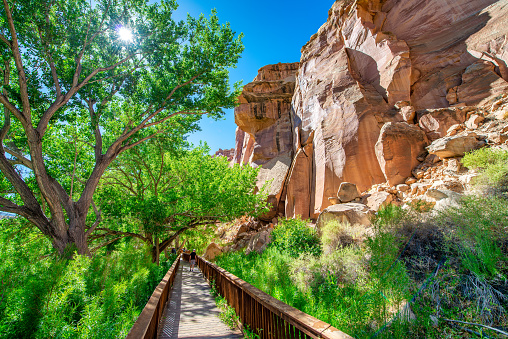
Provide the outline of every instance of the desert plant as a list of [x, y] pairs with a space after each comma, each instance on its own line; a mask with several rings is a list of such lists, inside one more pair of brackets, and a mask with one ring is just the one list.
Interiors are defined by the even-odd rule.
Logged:
[[480, 174], [475, 181], [476, 185], [493, 188], [493, 189], [487, 191], [499, 192], [502, 193], [508, 191], [508, 151], [502, 149], [490, 148], [482, 148], [482, 149], [471, 151], [465, 155], [461, 162], [465, 166], [472, 169], [477, 169]]
[[321, 251], [319, 239], [315, 230], [307, 225], [306, 221], [298, 219], [284, 219], [279, 221], [279, 223], [273, 231], [271, 235], [272, 239], [272, 246], [274, 246], [280, 251], [288, 252], [292, 257], [298, 257], [300, 253], [307, 253], [311, 255], [319, 255]]

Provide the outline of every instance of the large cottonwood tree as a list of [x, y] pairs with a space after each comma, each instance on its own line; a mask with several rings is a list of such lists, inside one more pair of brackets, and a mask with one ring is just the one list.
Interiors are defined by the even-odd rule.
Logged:
[[172, 0], [164, 0], [159, 4], [151, 4], [146, 0], [38, 0], [2, 0], [0, 11], [0, 64], [1, 78], [0, 103], [4, 111], [0, 118], [0, 210], [21, 215], [29, 220], [52, 240], [54, 247], [61, 253], [75, 247], [80, 254], [89, 254], [87, 240], [100, 222], [98, 213], [95, 222], [90, 222], [94, 193], [107, 167], [122, 153], [159, 134], [180, 128], [183, 133], [193, 130], [200, 116], [206, 113], [214, 117], [223, 116], [223, 109], [235, 106], [238, 86], [231, 92], [228, 80], [228, 69], [235, 66], [243, 49], [242, 41], [227, 24], [220, 24], [214, 11], [208, 19], [202, 16], [178, 22], [171, 17], [178, 4]]
[[98, 243], [95, 248], [124, 237], [134, 237], [144, 242], [150, 250], [154, 262], [158, 263], [160, 254], [182, 233], [202, 225], [214, 225], [219, 222], [226, 222], [245, 215], [255, 216], [265, 211], [266, 195], [264, 191], [257, 192], [256, 181], [258, 170], [249, 166], [230, 165], [225, 157], [210, 157], [208, 148], [201, 147], [190, 150], [173, 148], [172, 143], [165, 135], [153, 139], [124, 153], [113, 162], [103, 177], [98, 191], [100, 208], [104, 221], [90, 238]]

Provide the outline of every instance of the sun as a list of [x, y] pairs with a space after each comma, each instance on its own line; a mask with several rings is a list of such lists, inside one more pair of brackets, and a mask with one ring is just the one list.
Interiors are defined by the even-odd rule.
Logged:
[[121, 40], [128, 42], [132, 41], [133, 39], [133, 35], [131, 30], [125, 27], [120, 27], [117, 31]]

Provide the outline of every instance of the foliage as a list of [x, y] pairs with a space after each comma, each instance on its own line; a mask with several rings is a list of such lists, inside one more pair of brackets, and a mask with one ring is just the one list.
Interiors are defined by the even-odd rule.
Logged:
[[[110, 164], [121, 154], [158, 135], [164, 134], [179, 142], [189, 133], [198, 129], [197, 123], [203, 114], [220, 119], [224, 114], [224, 109], [235, 107], [240, 84], [229, 85], [229, 69], [235, 66], [244, 48], [240, 39], [227, 23], [221, 24], [214, 10], [208, 18], [203, 15], [178, 22], [171, 17], [178, 4], [173, 0], [165, 0], [155, 3], [147, 0], [89, 1], [84, 0], [32, 1], [28, 0], [14, 1], [4, 1], [0, 9], [0, 102], [3, 113], [0, 117], [0, 169], [3, 175], [0, 179], [0, 210], [18, 214], [28, 219], [48, 237], [61, 254], [74, 247], [82, 254], [89, 254], [86, 240], [100, 219], [100, 213], [94, 213], [93, 198], [100, 179]], [[121, 31], [131, 30], [132, 37], [122, 36]]]
[[[160, 266], [153, 265], [135, 241], [121, 243], [110, 253], [103, 251], [92, 258], [84, 256], [76, 256], [71, 260], [62, 259], [54, 253], [48, 240], [32, 227], [27, 227], [27, 222], [20, 218], [13, 220], [1, 220], [2, 230], [0, 236], [0, 278], [2, 282], [2, 289], [0, 303], [0, 338], [110, 338], [125, 337], [155, 288], [176, 257], [171, 257]], [[9, 223], [9, 232], [5, 230], [5, 223]]]
[[462, 199], [460, 208], [451, 208], [441, 214], [438, 220], [440, 224], [448, 229], [449, 244], [448, 249], [451, 255], [457, 255], [461, 258], [462, 266], [478, 276], [488, 278], [493, 278], [502, 273], [505, 279], [508, 261], [506, 245], [508, 238], [506, 231], [508, 224], [508, 205], [504, 199], [492, 197], [481, 197], [470, 196]]
[[[505, 231], [508, 226], [508, 218], [506, 200], [469, 197], [460, 201], [460, 208], [452, 208], [438, 215], [421, 217], [416, 211], [388, 205], [378, 212], [374, 221], [374, 234], [364, 241], [341, 240], [347, 235], [356, 233], [354, 225], [330, 223], [323, 226], [321, 241], [323, 253], [311, 257], [303, 247], [295, 247], [293, 252], [282, 251], [280, 243], [272, 243], [262, 254], [252, 253], [246, 256], [237, 252], [224, 254], [215, 259], [218, 265], [274, 297], [340, 329], [356, 338], [445, 338], [462, 338], [464, 330], [443, 319], [452, 319], [504, 328], [508, 322], [507, 246], [508, 238]], [[300, 233], [284, 230], [285, 243], [296, 243]], [[417, 321], [410, 320], [408, 309], [413, 311]], [[495, 332], [486, 330], [489, 337], [497, 337]], [[296, 239], [287, 240], [293, 233]], [[295, 226], [302, 221], [294, 221]]]
[[321, 235], [322, 250], [324, 254], [330, 254], [334, 252], [338, 249], [352, 245], [356, 243], [361, 243], [365, 238], [365, 233], [366, 229], [363, 225], [355, 224], [357, 225], [352, 225], [347, 222], [343, 223], [336, 221], [329, 221], [320, 229]]
[[286, 219], [284, 220], [280, 220], [278, 225], [271, 234], [272, 244], [280, 251], [287, 252], [293, 257], [297, 257], [301, 253], [307, 253], [311, 255], [319, 255], [321, 250], [320, 247], [319, 237], [317, 236], [316, 231], [308, 227], [306, 221], [295, 219]]
[[481, 185], [487, 185], [491, 187], [497, 188], [497, 190], [505, 191], [508, 190], [508, 151], [500, 149], [490, 148], [482, 148], [482, 149], [471, 151], [465, 155], [461, 162], [467, 167], [473, 169], [478, 169], [480, 173], [477, 183]]
[[221, 311], [219, 315], [219, 317], [226, 325], [232, 329], [236, 328], [238, 324], [239, 318], [236, 314], [235, 309], [231, 306], [228, 303], [226, 299], [219, 295], [215, 299], [217, 306]]
[[100, 235], [95, 235], [96, 239], [124, 236], [134, 236], [142, 240], [151, 247], [159, 247], [159, 251], [163, 251], [180, 233], [201, 227], [197, 234], [203, 235], [197, 237], [185, 236], [191, 240], [187, 247], [196, 245], [205, 246], [206, 226], [212, 227], [218, 222], [225, 222], [244, 215], [255, 215], [264, 210], [266, 197], [264, 192], [254, 193], [258, 170], [249, 166], [229, 165], [225, 157], [210, 157], [208, 148], [204, 147], [191, 150], [181, 149], [176, 152], [168, 152], [166, 147], [167, 139], [157, 138], [148, 142], [140, 148], [127, 153], [118, 159], [104, 179], [99, 192], [101, 210], [111, 226], [96, 228]]

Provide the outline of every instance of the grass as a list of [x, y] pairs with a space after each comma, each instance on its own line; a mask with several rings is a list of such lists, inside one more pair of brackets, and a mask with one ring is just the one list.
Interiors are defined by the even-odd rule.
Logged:
[[292, 232], [283, 228], [305, 225], [306, 221], [281, 222], [281, 230], [273, 243], [261, 254], [251, 253], [247, 256], [238, 252], [224, 254], [216, 259], [218, 265], [276, 298], [357, 338], [461, 338], [479, 333], [496, 338], [499, 334], [490, 330], [452, 321], [481, 324], [507, 329], [508, 325], [507, 311], [508, 301], [507, 258], [508, 248], [508, 206], [507, 201], [496, 197], [485, 198], [470, 197], [463, 200], [459, 208], [452, 208], [434, 217], [423, 218], [414, 208], [407, 211], [391, 205], [379, 211], [372, 230], [368, 232], [352, 225], [332, 223], [323, 228], [319, 242], [321, 249], [309, 251], [307, 246], [288, 248], [285, 244], [298, 244], [308, 238], [308, 234], [299, 230]]
[[[49, 241], [31, 227], [27, 227], [21, 219], [0, 221], [12, 223], [9, 227], [0, 227], [0, 280], [2, 288], [0, 294], [0, 338], [116, 338], [125, 337], [155, 288], [174, 261], [174, 256], [159, 266], [151, 263], [151, 258], [141, 245], [134, 241], [122, 241], [105, 249], [91, 258], [76, 255], [73, 260], [61, 260], [54, 254]], [[15, 233], [4, 230], [16, 228]]]

